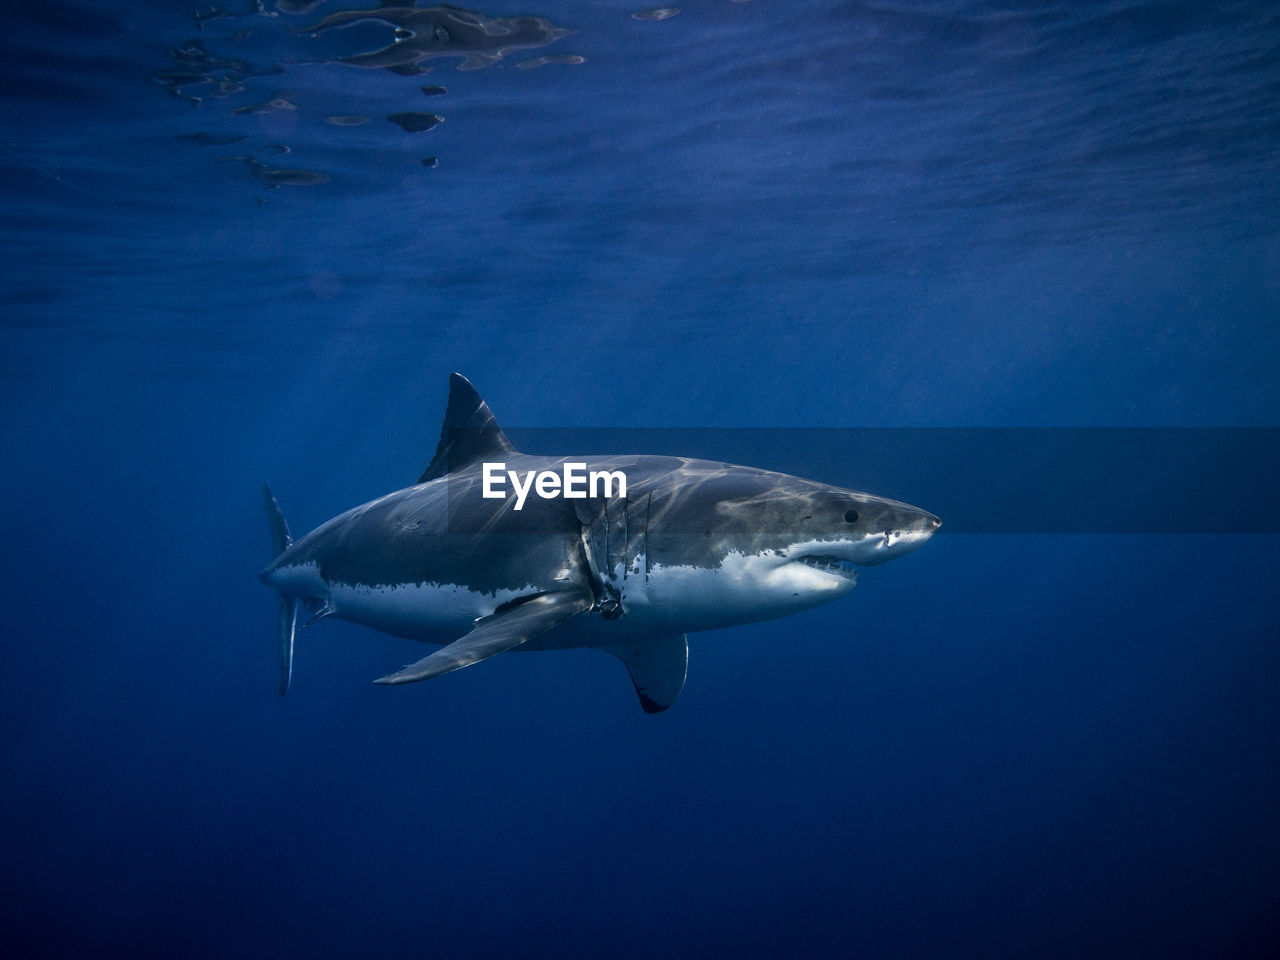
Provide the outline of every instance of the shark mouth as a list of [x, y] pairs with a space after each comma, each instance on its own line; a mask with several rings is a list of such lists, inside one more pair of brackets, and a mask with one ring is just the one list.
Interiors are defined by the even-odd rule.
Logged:
[[815, 555], [807, 555], [796, 558], [795, 562], [799, 562], [825, 573], [839, 576], [852, 581], [856, 581], [858, 572], [855, 565], [850, 561], [833, 556]]

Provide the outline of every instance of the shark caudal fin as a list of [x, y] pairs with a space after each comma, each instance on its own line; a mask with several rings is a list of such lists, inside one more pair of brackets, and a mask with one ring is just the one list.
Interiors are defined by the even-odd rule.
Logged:
[[[279, 650], [279, 694], [284, 697], [291, 681], [293, 652], [298, 610], [298, 599], [277, 592], [277, 627]], [[264, 483], [263, 489], [265, 506], [268, 516], [273, 557], [277, 557], [293, 544], [287, 524], [280, 508], [268, 485]]]
[[486, 459], [497, 460], [516, 451], [497, 422], [489, 407], [468, 380], [460, 374], [452, 373], [449, 380], [450, 391], [440, 437], [434, 457], [417, 482], [423, 484]]

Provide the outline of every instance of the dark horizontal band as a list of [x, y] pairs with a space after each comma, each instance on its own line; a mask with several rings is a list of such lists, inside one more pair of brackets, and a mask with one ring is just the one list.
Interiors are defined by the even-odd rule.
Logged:
[[520, 451], [547, 456], [629, 454], [661, 454], [724, 461], [782, 472], [911, 503], [941, 517], [944, 533], [1161, 534], [1280, 534], [1280, 428], [939, 428], [522, 428], [507, 431]]

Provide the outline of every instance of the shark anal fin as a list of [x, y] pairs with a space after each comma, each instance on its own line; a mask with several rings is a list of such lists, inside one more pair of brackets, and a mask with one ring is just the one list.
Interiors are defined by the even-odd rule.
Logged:
[[484, 460], [500, 460], [506, 455], [516, 452], [488, 406], [468, 380], [457, 372], [450, 375], [450, 391], [440, 437], [434, 457], [417, 482], [424, 483]]
[[646, 713], [656, 713], [667, 709], [674, 704], [682, 690], [686, 679], [688, 655], [687, 636], [679, 634], [626, 641], [622, 643], [608, 645], [603, 648], [620, 659], [628, 670], [642, 707]]
[[318, 621], [334, 614], [336, 610], [329, 599], [325, 599], [318, 608], [315, 608], [313, 614], [302, 625], [302, 629], [308, 627]]
[[585, 590], [541, 593], [480, 620], [470, 632], [419, 661], [373, 682], [381, 684], [402, 684], [428, 679], [448, 673], [518, 646], [531, 638], [547, 631], [567, 619], [590, 608], [593, 602], [590, 592]]

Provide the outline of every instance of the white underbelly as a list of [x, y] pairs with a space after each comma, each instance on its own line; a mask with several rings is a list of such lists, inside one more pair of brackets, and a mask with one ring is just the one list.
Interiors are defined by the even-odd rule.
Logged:
[[446, 643], [468, 632], [476, 619], [492, 614], [497, 607], [510, 600], [537, 591], [533, 584], [517, 589], [501, 589], [491, 593], [478, 592], [457, 584], [441, 584], [429, 583], [369, 586], [336, 583], [329, 586], [329, 601], [337, 617], [395, 635]]
[[838, 599], [853, 589], [854, 580], [800, 563], [780, 563], [776, 557], [730, 553], [718, 567], [655, 564], [648, 567], [641, 556], [623, 578], [619, 568], [612, 582], [620, 595], [627, 619], [636, 627], [668, 633], [706, 630], [781, 617]]

